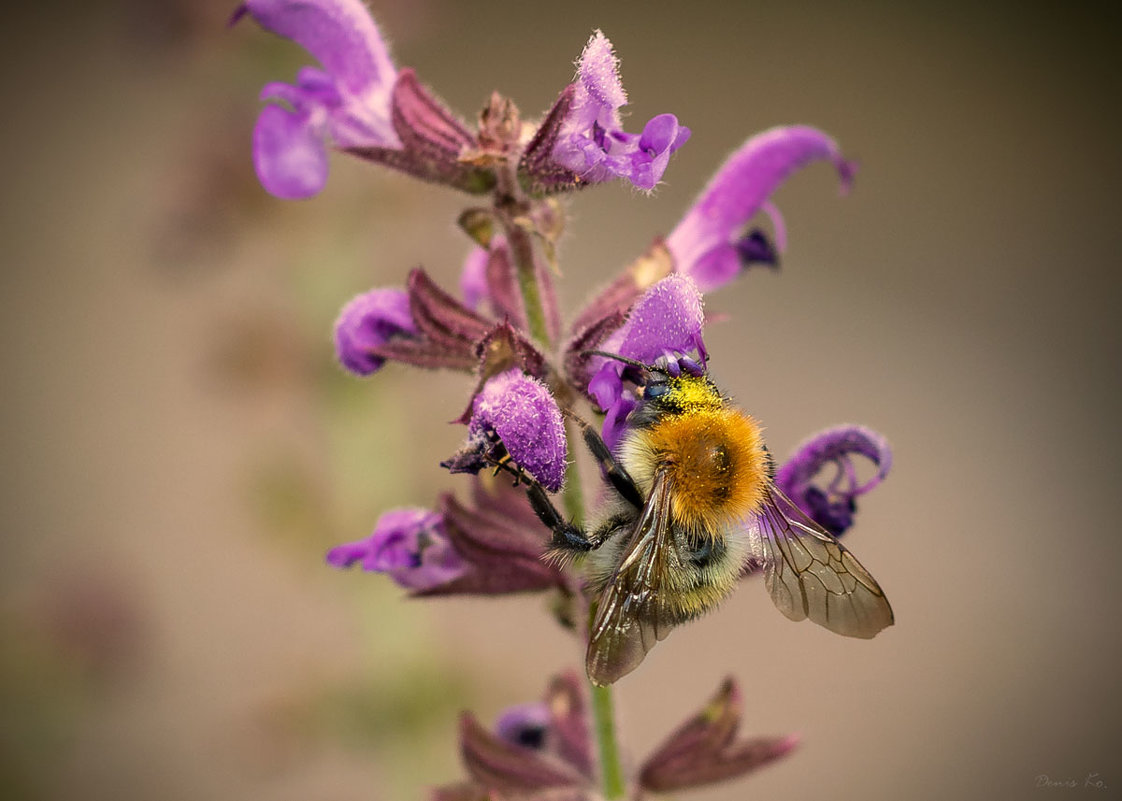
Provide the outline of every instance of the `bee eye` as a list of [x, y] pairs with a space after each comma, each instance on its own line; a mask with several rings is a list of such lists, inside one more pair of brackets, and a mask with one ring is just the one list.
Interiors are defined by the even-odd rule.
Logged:
[[658, 383], [648, 383], [644, 388], [644, 398], [647, 399], [656, 398], [665, 394], [670, 390], [666, 383], [660, 382]]

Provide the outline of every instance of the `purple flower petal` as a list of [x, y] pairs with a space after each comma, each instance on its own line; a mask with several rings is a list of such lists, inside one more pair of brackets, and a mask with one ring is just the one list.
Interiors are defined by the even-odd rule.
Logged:
[[[634, 303], [625, 323], [603, 342], [598, 349], [651, 365], [660, 359], [674, 360], [693, 351], [704, 354], [702, 335], [704, 316], [701, 291], [690, 278], [680, 275], [671, 275], [655, 284]], [[626, 366], [620, 361], [594, 356], [589, 367], [595, 372], [588, 386], [589, 393], [606, 413], [603, 429], [603, 437], [610, 448], [618, 440], [622, 423], [635, 404], [635, 396], [624, 392], [623, 374]]]
[[338, 546], [327, 552], [326, 561], [332, 566], [345, 568], [359, 562], [364, 570], [388, 574], [400, 586], [415, 591], [425, 591], [449, 582], [459, 577], [467, 570], [467, 566], [448, 540], [442, 515], [426, 509], [414, 508], [403, 508], [387, 512], [379, 519], [371, 536], [363, 540]]
[[545, 384], [517, 369], [511, 369], [489, 379], [475, 397], [469, 428], [469, 442], [490, 443], [495, 436], [516, 464], [548, 490], [555, 493], [562, 487], [566, 467], [567, 449], [564, 427], [560, 410]]
[[[776, 472], [775, 485], [813, 519], [835, 536], [842, 535], [853, 523], [857, 497], [876, 487], [886, 476], [892, 465], [891, 449], [884, 437], [872, 430], [861, 426], [847, 425], [827, 429], [812, 436], [799, 446], [793, 456]], [[877, 466], [877, 472], [865, 482], [859, 481], [852, 458], [855, 454], [863, 456]], [[837, 470], [827, 485], [821, 487], [812, 482], [830, 464]]]
[[481, 304], [488, 298], [487, 269], [490, 253], [488, 249], [475, 245], [466, 257], [462, 267], [460, 281], [460, 290], [464, 305], [472, 311], [479, 312]]
[[534, 185], [546, 191], [564, 186], [571, 188], [580, 183], [596, 183], [623, 177], [640, 189], [651, 191], [662, 177], [671, 154], [685, 143], [691, 133], [671, 114], [661, 114], [648, 121], [640, 135], [623, 131], [619, 109], [628, 102], [618, 71], [618, 61], [607, 38], [598, 29], [589, 40], [578, 63], [577, 81], [563, 91], [526, 150], [521, 166], [529, 175]]
[[384, 357], [374, 352], [381, 346], [400, 335], [413, 336], [418, 332], [411, 316], [408, 294], [402, 290], [388, 288], [373, 290], [355, 297], [343, 308], [335, 324], [334, 334], [337, 357], [345, 368], [359, 375], [368, 375], [380, 369], [384, 363]]
[[693, 277], [704, 292], [725, 284], [741, 272], [745, 264], [738, 249], [741, 231], [753, 215], [762, 209], [769, 212], [777, 224], [777, 244], [783, 249], [782, 225], [777, 210], [767, 204], [768, 198], [791, 173], [816, 160], [827, 159], [834, 163], [845, 191], [851, 183], [855, 169], [853, 163], [845, 160], [834, 140], [819, 130], [805, 126], [775, 127], [748, 139], [721, 167], [690, 210], [666, 239], [678, 272]]
[[[326, 143], [342, 147], [401, 147], [391, 119], [391, 95], [397, 73], [376, 25], [360, 0], [246, 0], [234, 18], [249, 14], [264, 28], [301, 45], [323, 65], [325, 71], [302, 69], [296, 85], [269, 84], [263, 99], [281, 102], [291, 107], [287, 117], [271, 106], [264, 109], [255, 131], [254, 160], [265, 189], [283, 198], [304, 198], [319, 192], [327, 178]], [[313, 139], [321, 142], [317, 151], [312, 145]]]
[[514, 745], [540, 750], [545, 748], [551, 722], [550, 710], [544, 702], [534, 702], [507, 708], [496, 721], [495, 732], [499, 738]]
[[255, 169], [261, 183], [268, 192], [281, 199], [302, 199], [317, 194], [326, 183], [328, 172], [328, 158], [324, 140], [308, 123], [308, 115], [273, 105], [262, 110], [255, 126], [253, 136], [253, 154]]

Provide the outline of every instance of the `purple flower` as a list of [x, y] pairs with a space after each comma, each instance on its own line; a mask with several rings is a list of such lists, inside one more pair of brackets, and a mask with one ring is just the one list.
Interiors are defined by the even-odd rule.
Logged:
[[564, 427], [560, 410], [545, 384], [514, 367], [488, 379], [473, 399], [467, 442], [459, 452], [442, 464], [453, 472], [476, 472], [509, 460], [548, 490], [554, 493], [561, 488], [565, 474], [567, 451]]
[[570, 188], [581, 183], [597, 183], [619, 178], [627, 179], [640, 190], [651, 190], [661, 179], [671, 155], [687, 141], [691, 131], [678, 123], [674, 114], [660, 114], [649, 120], [639, 135], [623, 131], [619, 109], [628, 102], [618, 71], [618, 61], [607, 38], [597, 29], [589, 40], [578, 63], [577, 81], [564, 90], [529, 144], [522, 160], [522, 167], [540, 189]]
[[319, 61], [323, 69], [307, 67], [300, 71], [295, 84], [271, 83], [263, 88], [260, 99], [277, 103], [263, 108], [254, 130], [254, 160], [259, 180], [270, 193], [285, 199], [308, 198], [322, 190], [328, 175], [327, 143], [342, 148], [401, 148], [401, 142], [392, 122], [392, 95], [397, 73], [380, 33], [361, 0], [247, 0], [236, 11], [232, 22], [248, 13], [266, 30], [297, 42]]
[[441, 514], [420, 508], [403, 508], [389, 511], [379, 519], [371, 536], [363, 540], [338, 546], [328, 552], [326, 559], [333, 567], [346, 568], [359, 561], [364, 570], [388, 574], [399, 585], [412, 591], [425, 591], [444, 584], [463, 575], [468, 567], [449, 541]]
[[375, 351], [398, 336], [412, 337], [418, 333], [411, 314], [408, 294], [402, 290], [386, 288], [373, 290], [357, 296], [345, 305], [335, 323], [334, 336], [337, 356], [341, 364], [350, 371], [359, 375], [369, 375], [383, 367], [385, 359]]
[[[823, 430], [809, 438], [797, 448], [795, 454], [777, 471], [775, 484], [807, 514], [835, 536], [841, 535], [852, 525], [856, 507], [855, 498], [875, 488], [885, 477], [893, 464], [891, 450], [886, 440], [878, 433], [862, 426], [846, 425]], [[877, 472], [867, 481], [860, 482], [853, 460], [854, 455], [864, 456], [876, 466]], [[821, 471], [831, 464], [837, 470], [827, 485], [821, 486], [812, 483]]]
[[829, 159], [837, 169], [844, 192], [850, 186], [855, 170], [854, 163], [844, 160], [835, 141], [819, 130], [805, 126], [777, 127], [751, 137], [720, 168], [696, 202], [666, 239], [665, 244], [672, 254], [677, 272], [692, 277], [704, 292], [724, 285], [751, 263], [775, 263], [775, 251], [757, 229], [744, 234], [743, 229], [753, 215], [762, 210], [770, 216], [775, 227], [777, 250], [784, 251], [786, 239], [782, 216], [767, 199], [791, 173], [815, 160]]
[[[671, 275], [656, 283], [634, 303], [624, 324], [602, 342], [598, 349], [646, 364], [653, 364], [661, 359], [675, 362], [681, 357], [695, 351], [704, 359], [706, 354], [702, 337], [704, 316], [701, 293], [694, 281], [685, 276]], [[602, 431], [605, 442], [611, 447], [618, 441], [624, 420], [637, 403], [636, 395], [624, 389], [624, 377], [628, 368], [623, 362], [602, 357], [593, 357], [591, 365], [595, 373], [588, 386], [589, 393], [606, 413]]]
[[516, 797], [528, 801], [593, 801], [599, 797], [594, 788], [593, 747], [582, 683], [575, 673], [568, 672], [552, 680], [542, 701], [508, 708], [500, 717], [493, 732], [487, 730], [468, 712], [461, 717], [460, 742], [461, 755], [470, 778], [468, 782], [437, 788], [431, 797], [435, 801]]

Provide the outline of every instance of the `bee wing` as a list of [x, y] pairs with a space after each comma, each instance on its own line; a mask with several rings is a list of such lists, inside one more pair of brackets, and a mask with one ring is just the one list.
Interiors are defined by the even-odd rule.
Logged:
[[775, 486], [770, 486], [762, 510], [755, 515], [756, 548], [763, 553], [765, 583], [775, 605], [791, 620], [799, 621], [807, 618], [837, 634], [869, 639], [894, 622], [894, 615], [882, 589], [871, 575], [840, 542], [811, 519]]
[[615, 570], [601, 594], [596, 616], [592, 626], [586, 661], [587, 674], [595, 684], [603, 686], [612, 683], [636, 668], [656, 643], [667, 636], [673, 625], [659, 613], [660, 589], [666, 565], [669, 530], [669, 482], [661, 471], [656, 476], [639, 520]]

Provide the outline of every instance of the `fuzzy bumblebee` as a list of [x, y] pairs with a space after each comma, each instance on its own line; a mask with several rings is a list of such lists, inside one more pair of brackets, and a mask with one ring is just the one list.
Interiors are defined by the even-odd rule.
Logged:
[[791, 620], [811, 620], [843, 636], [870, 638], [894, 622], [892, 610], [877, 582], [835, 538], [807, 516], [773, 484], [774, 467], [757, 422], [723, 395], [702, 369], [650, 366], [627, 362], [645, 375], [638, 404], [629, 417], [615, 458], [592, 427], [584, 425], [584, 439], [603, 468], [616, 496], [589, 533], [563, 520], [541, 490], [529, 492], [536, 512], [553, 529], [552, 556], [563, 559], [587, 552], [592, 589], [598, 596], [586, 661], [588, 674], [595, 684], [609, 684], [635, 669], [657, 642], [665, 638], [673, 627], [701, 615], [730, 595], [742, 573], [762, 565], [766, 586], [776, 606]]

